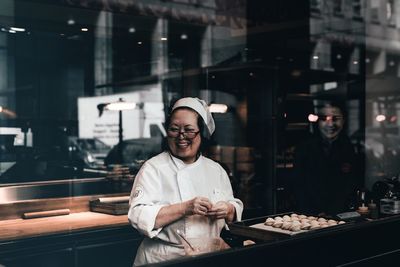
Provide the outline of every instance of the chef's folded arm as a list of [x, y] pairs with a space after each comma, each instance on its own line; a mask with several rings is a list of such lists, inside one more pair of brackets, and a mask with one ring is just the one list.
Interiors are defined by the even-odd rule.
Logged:
[[151, 238], [157, 235], [162, 229], [163, 227], [155, 228], [156, 220], [158, 214], [161, 209], [167, 205], [162, 203], [159, 198], [160, 194], [156, 194], [153, 192], [161, 192], [161, 185], [158, 179], [154, 179], [157, 177], [157, 170], [149, 164], [145, 164], [141, 170], [137, 180], [135, 180], [130, 197], [130, 206], [128, 214], [128, 218], [132, 226], [145, 235]]
[[136, 228], [140, 232], [149, 237], [152, 238], [158, 235], [158, 234], [162, 229], [162, 227], [156, 228], [155, 229], [156, 217], [163, 205], [138, 205], [134, 207], [131, 207], [128, 214], [128, 218], [132, 226]]

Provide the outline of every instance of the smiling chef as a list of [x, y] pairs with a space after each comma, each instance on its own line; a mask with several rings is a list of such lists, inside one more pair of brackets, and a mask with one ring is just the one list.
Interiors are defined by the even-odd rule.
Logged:
[[166, 122], [167, 130], [167, 149], [163, 152], [145, 162], [135, 179], [130, 198], [130, 206], [128, 217], [132, 226], [146, 236], [138, 249], [134, 264], [136, 266], [173, 259], [185, 255], [182, 239], [177, 235], [178, 230], [188, 238], [201, 237], [218, 237], [226, 223], [241, 219], [244, 204], [238, 199], [234, 198], [230, 181], [226, 172], [217, 162], [205, 157], [201, 154], [204, 144], [214, 132], [215, 124], [207, 105], [205, 101], [197, 98], [185, 97], [176, 101]]

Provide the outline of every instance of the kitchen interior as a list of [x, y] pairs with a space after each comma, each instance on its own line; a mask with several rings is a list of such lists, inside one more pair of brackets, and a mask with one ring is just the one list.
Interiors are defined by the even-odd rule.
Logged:
[[[165, 122], [171, 102], [183, 96], [199, 97], [208, 103], [216, 124], [216, 130], [205, 155], [221, 164], [228, 173], [235, 196], [242, 200], [245, 207], [241, 223], [235, 223], [223, 235], [230, 249], [163, 263], [158, 266], [220, 266], [224, 262], [237, 267], [251, 257], [257, 260], [268, 254], [273, 262], [287, 250], [305, 263], [311, 251], [295, 247], [300, 242], [318, 251], [313, 257], [321, 259], [328, 255], [317, 244], [340, 245], [332, 265], [360, 266], [364, 259], [373, 257], [376, 264], [400, 259], [398, 243], [393, 236], [400, 222], [400, 171], [397, 163], [400, 153], [399, 126], [400, 109], [398, 88], [400, 75], [399, 2], [394, 0], [343, 1], [321, 0], [299, 1], [157, 0], [153, 1], [69, 0], [3, 0], [0, 6], [0, 266], [131, 266], [142, 237], [128, 222], [129, 197], [136, 174], [146, 160], [161, 152], [166, 135]], [[315, 107], [320, 101], [339, 98], [345, 99], [347, 119], [344, 130], [361, 156], [364, 184], [354, 195], [355, 203], [342, 218], [346, 223], [327, 229], [310, 230], [298, 235], [258, 230], [248, 227], [278, 217], [293, 218], [298, 209], [294, 197], [294, 153], [296, 146], [316, 131]], [[362, 248], [359, 252], [345, 253], [352, 245]]]

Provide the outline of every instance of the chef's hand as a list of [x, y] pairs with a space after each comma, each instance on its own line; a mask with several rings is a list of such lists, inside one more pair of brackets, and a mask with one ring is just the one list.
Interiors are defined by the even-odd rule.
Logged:
[[225, 219], [229, 222], [233, 221], [235, 214], [235, 209], [233, 205], [227, 202], [223, 201], [219, 201], [214, 205], [212, 207], [208, 212], [207, 215], [213, 218], [214, 219]]
[[185, 206], [185, 215], [192, 215], [196, 214], [201, 215], [206, 215], [209, 210], [211, 209], [212, 205], [208, 198], [202, 197], [196, 197], [188, 201], [184, 202]]

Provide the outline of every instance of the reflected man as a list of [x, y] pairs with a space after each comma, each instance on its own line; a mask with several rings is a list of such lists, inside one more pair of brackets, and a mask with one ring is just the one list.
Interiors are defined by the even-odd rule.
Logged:
[[356, 194], [356, 190], [362, 186], [363, 180], [361, 175], [358, 157], [350, 140], [344, 133], [343, 129], [345, 122], [343, 110], [339, 104], [334, 104], [330, 103], [319, 108], [318, 117], [318, 131], [312, 138], [297, 146], [295, 153], [294, 165], [295, 171], [295, 185], [294, 189], [296, 204], [296, 208], [300, 211], [315, 214], [323, 214], [334, 215], [338, 213], [350, 210], [352, 205], [352, 200]]

